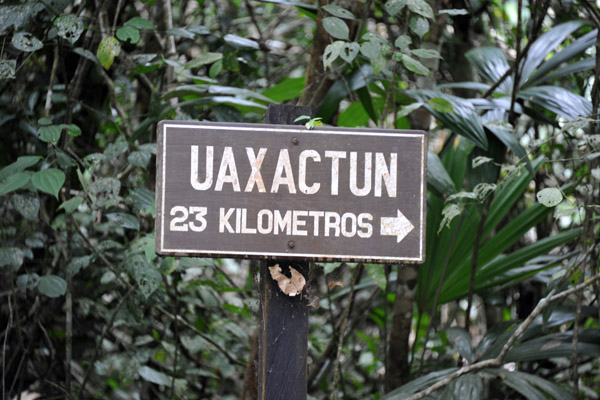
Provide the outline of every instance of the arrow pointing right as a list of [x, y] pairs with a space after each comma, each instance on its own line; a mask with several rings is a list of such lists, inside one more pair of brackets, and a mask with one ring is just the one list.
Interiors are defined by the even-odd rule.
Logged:
[[380, 217], [380, 236], [397, 236], [397, 243], [399, 243], [414, 229], [414, 225], [402, 214], [400, 210], [397, 210], [397, 217]]

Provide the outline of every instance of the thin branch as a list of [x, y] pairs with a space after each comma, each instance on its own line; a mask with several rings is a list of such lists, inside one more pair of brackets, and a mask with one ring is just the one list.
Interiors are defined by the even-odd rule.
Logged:
[[222, 347], [217, 343], [209, 336], [205, 334], [199, 330], [185, 319], [179, 315], [176, 316], [170, 313], [166, 310], [159, 306], [157, 306], [156, 309], [163, 314], [171, 319], [179, 321], [180, 323], [211, 344], [218, 350], [232, 363], [240, 366], [244, 366], [246, 364], [234, 358], [227, 350]]
[[355, 290], [355, 286], [363, 272], [364, 266], [361, 262], [356, 271], [352, 280], [350, 294], [347, 307], [346, 307], [338, 333], [338, 340], [337, 353], [334, 365], [334, 374], [330, 399], [333, 400], [337, 399], [337, 389], [340, 379], [340, 361], [343, 348], [345, 331], [347, 326], [348, 319], [354, 302], [356, 292]]
[[84, 392], [86, 384], [90, 375], [91, 370], [94, 366], [94, 364], [98, 357], [100, 352], [101, 345], [109, 330], [111, 329], [115, 319], [122, 306], [133, 291], [133, 287], [130, 287], [126, 293], [121, 299], [114, 310], [112, 316], [104, 327], [102, 334], [96, 345], [94, 353], [84, 374], [84, 377], [77, 397], [80, 398]]
[[478, 257], [484, 228], [487, 218], [490, 202], [488, 199], [483, 206], [483, 209], [476, 236], [473, 250], [471, 270], [470, 275], [468, 299], [468, 303], [465, 316], [465, 329], [469, 334], [470, 328], [470, 316], [475, 288], [476, 272], [477, 274]]
[[[515, 116], [514, 109], [516, 98], [516, 94], [518, 90], [521, 77], [520, 63], [518, 61], [515, 65], [515, 74], [513, 80], [513, 87], [511, 95], [511, 99], [509, 115], [509, 122], [514, 125], [515, 120]], [[517, 24], [516, 28], [517, 32], [516, 43], [516, 56], [517, 60], [520, 59], [522, 32], [521, 24], [522, 12], [522, 0], [518, 0], [518, 5]]]

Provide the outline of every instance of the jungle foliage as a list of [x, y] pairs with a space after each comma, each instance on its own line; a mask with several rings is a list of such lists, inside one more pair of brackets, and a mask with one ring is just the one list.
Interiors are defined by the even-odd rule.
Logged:
[[598, 112], [600, 101], [600, 8], [588, 1], [334, 0], [135, 0], [2, 0], [0, 6], [0, 330], [2, 398], [64, 398], [159, 399], [256, 399], [254, 334], [257, 324], [257, 267], [254, 261], [156, 256], [154, 249], [156, 123], [164, 119], [260, 123], [269, 104], [284, 103], [311, 106], [318, 121], [335, 126], [422, 129], [429, 131], [426, 261], [423, 265], [314, 264], [304, 297], [310, 305], [308, 384], [310, 398], [380, 399], [433, 398], [494, 398], [559, 399], [600, 397], [600, 134]]

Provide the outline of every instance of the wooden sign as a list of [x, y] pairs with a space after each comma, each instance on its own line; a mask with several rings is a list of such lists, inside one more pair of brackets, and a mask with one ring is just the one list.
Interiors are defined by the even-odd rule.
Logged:
[[282, 258], [321, 261], [346, 261], [423, 263], [425, 255], [426, 158], [427, 150], [425, 131], [411, 131], [321, 127], [309, 130], [302, 126], [169, 121], [161, 121], [158, 127], [156, 206], [156, 249], [159, 254], [168, 255], [215, 257]]

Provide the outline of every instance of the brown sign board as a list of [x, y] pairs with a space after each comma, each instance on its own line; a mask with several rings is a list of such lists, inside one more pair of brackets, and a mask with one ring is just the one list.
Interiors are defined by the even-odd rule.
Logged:
[[340, 261], [398, 263], [423, 263], [425, 255], [426, 171], [427, 148], [426, 133], [422, 131], [321, 127], [308, 130], [303, 126], [171, 121], [161, 121], [158, 126], [155, 250], [161, 255], [249, 258], [283, 258], [317, 261]]

